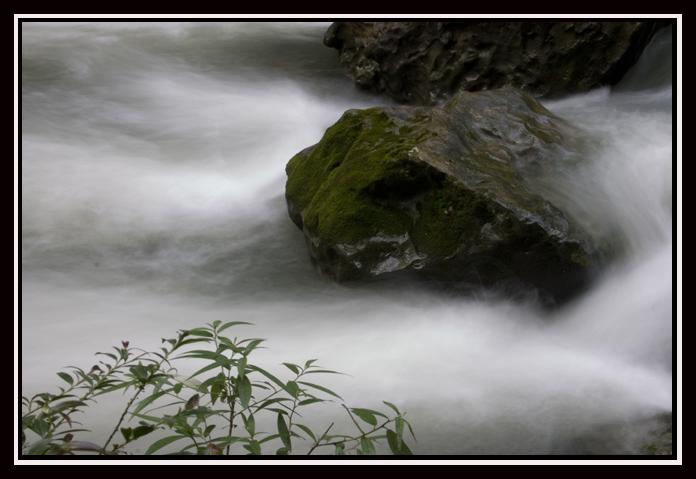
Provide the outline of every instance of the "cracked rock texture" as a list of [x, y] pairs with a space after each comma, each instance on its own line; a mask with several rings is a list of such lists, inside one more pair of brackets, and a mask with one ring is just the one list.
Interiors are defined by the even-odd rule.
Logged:
[[325, 45], [338, 49], [340, 61], [359, 88], [385, 94], [403, 104], [428, 105], [459, 90], [476, 91], [511, 86], [530, 93], [537, 97], [582, 92], [603, 85], [612, 85], [618, 82], [636, 62], [645, 47], [659, 28], [666, 26], [667, 22], [495, 22], [468, 21], [458, 22], [336, 22], [328, 30], [324, 39]]

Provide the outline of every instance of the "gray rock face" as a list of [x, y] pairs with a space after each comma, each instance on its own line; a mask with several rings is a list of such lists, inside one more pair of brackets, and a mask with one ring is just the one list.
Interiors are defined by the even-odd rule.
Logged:
[[529, 283], [563, 300], [581, 288], [596, 257], [593, 243], [562, 211], [540, 195], [535, 181], [546, 176], [553, 161], [572, 161], [573, 141], [570, 126], [544, 109], [532, 96], [510, 89], [473, 93], [461, 91], [444, 107], [397, 107], [347, 111], [317, 144], [297, 154], [288, 162], [286, 196], [290, 217], [305, 234], [311, 258], [323, 276], [340, 281], [363, 278], [408, 268], [432, 270], [454, 278], [472, 275], [485, 285], [513, 279]]
[[469, 22], [337, 22], [330, 27], [324, 38], [325, 45], [338, 49], [341, 61], [359, 88], [386, 94], [401, 103], [426, 105], [459, 89], [477, 91], [511, 86], [538, 96], [583, 92], [598, 86], [616, 84], [636, 61], [654, 34], [665, 22]]

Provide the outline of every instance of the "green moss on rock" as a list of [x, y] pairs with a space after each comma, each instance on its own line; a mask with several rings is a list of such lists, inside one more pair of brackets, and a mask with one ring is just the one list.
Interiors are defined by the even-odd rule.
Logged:
[[286, 196], [303, 214], [304, 222], [310, 230], [326, 240], [335, 243], [351, 243], [380, 234], [386, 236], [401, 234], [411, 226], [412, 220], [401, 208], [392, 204], [374, 202], [370, 188], [404, 169], [410, 150], [429, 136], [426, 130], [414, 135], [414, 127], [400, 126], [382, 109], [374, 108], [366, 110], [348, 110], [334, 126], [329, 128], [324, 136], [309, 155], [298, 154], [288, 164], [286, 170], [288, 174]]
[[542, 175], [550, 158], [564, 151], [564, 131], [557, 126], [563, 121], [549, 113], [530, 96], [511, 89], [475, 93], [461, 92], [444, 108], [397, 107], [347, 111], [336, 124], [329, 128], [319, 143], [297, 154], [287, 165], [286, 197], [291, 218], [304, 232], [312, 260], [323, 275], [336, 280], [358, 279], [408, 267], [434, 267], [452, 272], [472, 264], [494, 264], [484, 282], [503, 280], [507, 274], [554, 290], [560, 277], [580, 277], [593, 260], [590, 243], [563, 213], [531, 187], [530, 177]]

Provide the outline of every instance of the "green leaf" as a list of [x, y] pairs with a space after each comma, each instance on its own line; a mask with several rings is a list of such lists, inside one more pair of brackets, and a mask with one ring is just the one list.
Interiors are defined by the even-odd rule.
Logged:
[[200, 369], [188, 378], [191, 379], [203, 373], [208, 371], [222, 366], [228, 368], [233, 364], [233, 360], [222, 357], [214, 362]]
[[401, 415], [401, 414], [397, 408], [396, 406], [391, 403], [384, 401], [383, 402], [384, 404], [388, 406], [392, 409], [398, 414], [396, 415]]
[[372, 426], [376, 426], [378, 421], [373, 413], [373, 411], [364, 409], [354, 408], [350, 411], [364, 421]]
[[408, 427], [412, 436], [417, 443], [416, 437], [415, 439], [415, 433], [414, 435], [413, 430], [409, 422], [404, 419], [403, 419], [406, 424]]
[[413, 455], [408, 447], [397, 435], [393, 430], [387, 429], [386, 433], [389, 446], [391, 450], [394, 455]]
[[254, 415], [250, 414], [246, 424], [246, 427], [251, 437], [255, 436], [255, 422]]
[[256, 339], [254, 340], [253, 340], [247, 345], [242, 354], [246, 356], [257, 347], [260, 343], [265, 341], [265, 339]]
[[345, 450], [345, 444], [343, 443], [338, 443], [336, 444], [335, 445], [335, 451], [336, 455], [345, 455], [344, 448]]
[[[132, 416], [134, 416], [139, 418], [148, 420], [156, 423], [161, 421], [163, 419], [154, 416], [150, 416], [142, 414], [136, 413], [132, 413]], [[170, 422], [174, 419], [165, 416], [165, 423], [170, 424]]]
[[217, 320], [212, 323], [212, 325], [213, 329], [217, 329], [217, 328], [221, 323], [221, 321], [219, 320]]
[[251, 383], [248, 377], [244, 376], [238, 384], [237, 392], [241, 403], [243, 408], [248, 408], [252, 393], [252, 388]]
[[56, 434], [61, 434], [59, 435], [75, 432], [91, 432], [90, 430], [84, 429], [70, 429], [68, 430], [64, 430]]
[[189, 344], [200, 342], [205, 342], [209, 344], [210, 340], [206, 338], [199, 338], [197, 339], [190, 339], [184, 340], [176, 347], [180, 347]]
[[316, 441], [316, 438], [312, 432], [309, 428], [303, 425], [299, 424], [293, 424], [293, 426], [296, 426], [303, 430], [308, 436], [312, 438], [313, 441]]
[[276, 455], [288, 455], [288, 449], [284, 447], [280, 447], [276, 452]]
[[389, 446], [391, 450], [393, 455], [400, 455], [400, 442], [398, 437], [395, 432], [391, 431], [392, 430], [387, 429], [386, 433]]
[[278, 414], [277, 423], [278, 430], [281, 440], [286, 448], [290, 451], [292, 449], [289, 431], [282, 414]]
[[320, 399], [314, 398], [310, 398], [312, 399], [307, 399], [299, 402], [298, 405], [298, 406], [302, 406], [318, 402], [323, 402], [325, 401]]
[[255, 440], [252, 440], [248, 445], [244, 445], [243, 447], [251, 452], [249, 455], [261, 455], [261, 448], [259, 442]]
[[118, 361], [118, 358], [114, 355], [109, 353], [99, 352], [94, 355], [105, 355], [111, 358], [112, 360], [117, 361]]
[[206, 380], [199, 385], [199, 391], [203, 391], [212, 385], [225, 385], [226, 379], [223, 373], [219, 373], [219, 374]]
[[203, 434], [204, 437], [208, 437], [212, 431], [216, 426], [217, 425], [213, 424], [206, 427]]
[[[275, 412], [279, 414], [288, 415], [288, 413], [287, 412], [280, 409], [274, 408], [269, 408], [266, 410]], [[288, 409], [289, 411], [289, 408]]]
[[133, 413], [137, 413], [144, 409], [147, 406], [165, 394], [165, 391], [161, 391], [159, 392], [154, 394], [139, 402], [137, 406], [133, 411]]
[[190, 335], [208, 338], [212, 338], [215, 336], [206, 328], [196, 328], [188, 331]]
[[403, 418], [399, 417], [398, 416], [395, 420], [395, 431], [398, 437], [402, 442], [403, 440], [404, 422]]
[[219, 358], [220, 354], [216, 352], [204, 350], [195, 350], [193, 351], [189, 351], [185, 353], [178, 355], [175, 359], [191, 358], [196, 359], [206, 359], [215, 360]]
[[73, 385], [73, 379], [69, 374], [62, 372], [58, 372], [57, 375], [62, 379], [71, 385]]
[[246, 357], [241, 357], [237, 362], [237, 366], [238, 374], [239, 378], [244, 378], [245, 376], [246, 369], [247, 359]]
[[125, 382], [112, 387], [110, 387], [106, 389], [100, 390], [101, 391], [93, 396], [97, 396], [112, 392], [119, 389], [131, 387], [130, 386], [135, 384], [139, 381], [135, 380]]
[[278, 434], [272, 434], [274, 435], [270, 435], [259, 441], [259, 444], [262, 444], [269, 441], [280, 438], [280, 435]]
[[219, 445], [218, 446], [222, 447], [226, 447], [226, 446], [236, 442], [249, 442], [249, 438], [235, 437], [220, 437], [218, 438], [212, 439], [212, 442], [214, 442]]
[[296, 365], [291, 363], [282, 363], [295, 374], [299, 374], [300, 370], [299, 366]]
[[36, 416], [35, 415], [31, 415], [22, 418], [22, 428], [23, 430], [30, 427]]
[[210, 394], [213, 406], [223, 391], [223, 389], [219, 384], [215, 384], [211, 387], [211, 391]]
[[173, 392], [178, 395], [180, 392], [183, 386], [183, 384], [182, 383], [178, 383], [173, 386]]
[[376, 455], [376, 451], [374, 445], [370, 439], [364, 436], [361, 439], [361, 444], [363, 455]]
[[52, 436], [51, 438], [45, 438], [36, 442], [31, 445], [26, 454], [29, 455], [42, 455], [52, 447], [51, 441], [53, 440]]
[[151, 425], [145, 425], [137, 427], [133, 430], [133, 439], [137, 439], [154, 431], [155, 427]]
[[267, 407], [268, 406], [275, 403], [285, 402], [289, 401], [292, 402], [292, 400], [288, 398], [274, 398], [266, 401], [262, 404], [256, 408], [256, 412]]
[[311, 359], [313, 360], [308, 360], [305, 364], [304, 370], [310, 367], [313, 363], [317, 361], [317, 359]]
[[80, 376], [91, 386], [93, 385], [93, 380], [91, 377], [80, 370], [75, 372]]
[[305, 371], [304, 375], [305, 374], [325, 373], [335, 374], [346, 375], [345, 373], [342, 373], [330, 370], [311, 370], [309, 371]]
[[284, 383], [274, 376], [261, 368], [257, 366], [252, 365], [248, 365], [248, 368], [258, 372], [262, 374], [268, 378], [272, 381], [282, 389], [289, 393]]
[[181, 375], [176, 374], [172, 378], [182, 383], [187, 387], [194, 390], [198, 390], [200, 386], [201, 382], [195, 379]]
[[374, 410], [361, 408], [353, 408], [350, 410], [354, 411], [358, 410], [367, 412], [375, 416], [379, 416], [385, 418], [385, 419], [389, 419], [387, 416], [380, 412]]
[[218, 337], [219, 341], [224, 344], [227, 348], [231, 349], [234, 352], [238, 354], [242, 354], [242, 350], [235, 345], [233, 343], [231, 340], [225, 337]]
[[49, 429], [47, 422], [39, 418], [40, 419], [35, 419], [30, 427], [31, 430], [37, 434], [42, 438], [44, 438]]
[[334, 396], [340, 399], [342, 399], [341, 397], [332, 391], [328, 389], [318, 385], [310, 383], [297, 381], [300, 385], [301, 384], [317, 389], [326, 393]]
[[300, 389], [295, 381], [288, 381], [287, 385], [286, 386], [288, 391], [292, 397], [297, 398], [300, 392]]
[[57, 412], [62, 411], [66, 409], [70, 409], [79, 407], [80, 406], [87, 406], [87, 404], [81, 401], [75, 400], [68, 400], [70, 401], [65, 401], [55, 405], [52, 409]]
[[220, 333], [226, 329], [233, 326], [243, 324], [250, 325], [254, 324], [252, 323], [240, 321], [232, 321], [234, 322], [230, 322], [226, 323], [217, 330], [219, 334]]
[[123, 436], [125, 441], [130, 441], [133, 435], [133, 433], [132, 428], [121, 428], [120, 430]]
[[142, 365], [138, 364], [129, 368], [130, 373], [137, 378], [142, 380], [146, 380], [148, 377], [148, 370], [144, 367]]
[[178, 440], [186, 438], [188, 436], [182, 435], [177, 436], [171, 436], [163, 438], [153, 443], [148, 449], [145, 453], [145, 455], [150, 455], [169, 444], [174, 442]]
[[192, 416], [196, 416], [200, 419], [202, 418], [206, 418], [210, 416], [217, 415], [218, 413], [210, 410], [210, 409], [203, 407], [199, 408], [196, 408], [184, 411], [178, 416], [181, 417]]

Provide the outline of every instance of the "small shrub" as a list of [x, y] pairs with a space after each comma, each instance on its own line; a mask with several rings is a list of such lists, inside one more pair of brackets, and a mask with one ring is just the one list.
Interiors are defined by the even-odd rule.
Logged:
[[[309, 360], [302, 366], [290, 363], [282, 364], [295, 375], [291, 381], [282, 381], [264, 369], [249, 362], [249, 357], [264, 339], [232, 339], [221, 334], [230, 327], [249, 323], [236, 321], [223, 324], [217, 320], [206, 327], [180, 331], [176, 338], [162, 340], [161, 352], [147, 352], [133, 348], [125, 341], [112, 352], [96, 353], [106, 358], [88, 372], [70, 365], [72, 373], [60, 372], [56, 374], [68, 385], [57, 394], [42, 393], [30, 398], [22, 396], [22, 420], [21, 451], [23, 455], [72, 455], [76, 451], [87, 451], [102, 455], [126, 454], [126, 446], [161, 428], [172, 433], [149, 444], [145, 455], [155, 454], [174, 442], [182, 445], [175, 455], [229, 455], [233, 444], [240, 443], [250, 456], [271, 452], [280, 455], [291, 455], [295, 438], [312, 441], [308, 455], [320, 447], [331, 447], [336, 455], [344, 455], [354, 451], [359, 455], [376, 455], [375, 444], [385, 440], [394, 455], [412, 455], [402, 436], [407, 425], [415, 441], [411, 427], [396, 406], [385, 401], [390, 410], [389, 416], [375, 410], [344, 407], [359, 432], [353, 434], [330, 434], [333, 423], [320, 435], [298, 421], [298, 411], [314, 404], [342, 398], [337, 394], [307, 378], [311, 374], [341, 374], [315, 365], [315, 360]], [[78, 440], [75, 435], [85, 431], [73, 417], [102, 394], [131, 391], [131, 396], [104, 445]], [[179, 376], [171, 362], [187, 358], [203, 359], [209, 363], [188, 377]], [[256, 417], [274, 415], [277, 432], [268, 433], [256, 431]], [[125, 427], [126, 417], [140, 420], [136, 427]], [[26, 433], [37, 438], [29, 441]]]

